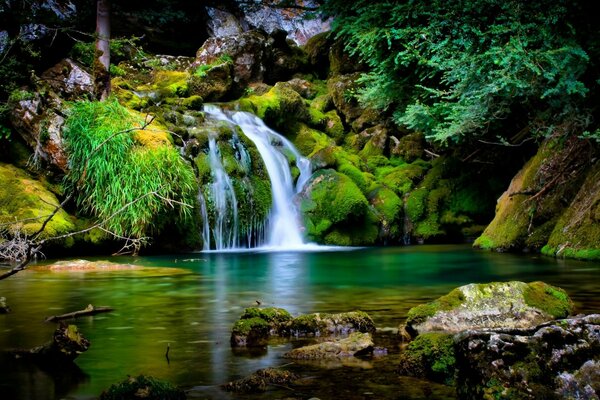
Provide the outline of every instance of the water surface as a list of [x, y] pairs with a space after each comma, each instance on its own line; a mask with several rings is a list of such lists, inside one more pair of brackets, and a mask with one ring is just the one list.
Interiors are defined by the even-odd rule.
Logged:
[[[166, 379], [187, 389], [191, 398], [229, 398], [216, 386], [264, 367], [286, 365], [290, 362], [280, 357], [293, 346], [285, 341], [274, 343], [266, 351], [253, 354], [232, 351], [229, 344], [230, 329], [245, 307], [257, 305], [282, 307], [294, 314], [317, 312], [341, 312], [359, 309], [369, 313], [378, 328], [398, 328], [411, 307], [434, 299], [461, 285], [474, 282], [521, 280], [526, 282], [540, 280], [562, 287], [569, 293], [581, 313], [600, 312], [600, 263], [564, 261], [529, 255], [522, 256], [474, 251], [468, 246], [410, 246], [321, 252], [278, 252], [206, 253], [153, 257], [112, 257], [110, 261], [151, 267], [141, 271], [64, 272], [30, 269], [0, 282], [0, 296], [6, 297], [13, 313], [0, 316], [0, 349], [33, 347], [48, 341], [56, 325], [43, 322], [45, 317], [85, 308], [87, 304], [115, 307], [115, 312], [77, 319], [76, 324], [91, 343], [90, 349], [76, 360], [78, 371], [45, 370], [0, 357], [0, 391], [3, 399], [92, 399], [114, 382], [143, 373]], [[452, 398], [452, 389], [409, 378], [398, 378], [394, 372], [394, 355], [398, 351], [394, 336], [384, 333], [377, 339], [390, 348], [390, 356], [374, 360], [361, 360], [345, 365], [287, 365], [305, 378], [304, 385], [247, 398], [319, 397], [323, 399]], [[170, 347], [168, 363], [165, 357], [166, 347]]]

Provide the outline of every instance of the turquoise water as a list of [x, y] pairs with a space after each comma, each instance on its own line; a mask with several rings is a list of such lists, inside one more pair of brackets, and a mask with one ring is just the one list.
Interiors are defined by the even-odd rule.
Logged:
[[[600, 263], [555, 260], [536, 256], [522, 256], [474, 251], [468, 246], [413, 246], [393, 248], [358, 249], [347, 251], [280, 253], [258, 252], [236, 253], [205, 253], [152, 257], [112, 257], [109, 261], [149, 267], [142, 270], [121, 270], [101, 272], [54, 272], [35, 267], [0, 282], [0, 296], [6, 297], [13, 313], [0, 316], [0, 350], [34, 347], [49, 340], [56, 325], [43, 322], [45, 317], [85, 308], [87, 304], [115, 307], [115, 312], [77, 319], [76, 324], [91, 343], [90, 349], [76, 360], [78, 369], [66, 371], [57, 368], [46, 370], [0, 357], [0, 391], [2, 399], [85, 399], [97, 397], [103, 389], [129, 375], [147, 374], [166, 379], [187, 389], [191, 398], [229, 398], [217, 385], [239, 378], [260, 368], [290, 364], [280, 356], [294, 345], [285, 341], [274, 343], [266, 351], [252, 354], [232, 351], [229, 344], [230, 329], [245, 307], [257, 305], [283, 307], [294, 315], [313, 312], [341, 312], [360, 309], [369, 313], [383, 333], [375, 339], [390, 350], [387, 357], [341, 365], [294, 364], [286, 366], [304, 377], [304, 384], [293, 388], [281, 388], [263, 395], [246, 398], [318, 397], [323, 398], [452, 398], [452, 389], [409, 378], [398, 378], [394, 372], [394, 356], [399, 350], [394, 334], [384, 333], [404, 322], [408, 309], [446, 293], [454, 287], [473, 282], [520, 280], [525, 281], [541, 280], [564, 288], [572, 297], [580, 313], [600, 312]], [[168, 363], [164, 355], [168, 344], [170, 348]]]

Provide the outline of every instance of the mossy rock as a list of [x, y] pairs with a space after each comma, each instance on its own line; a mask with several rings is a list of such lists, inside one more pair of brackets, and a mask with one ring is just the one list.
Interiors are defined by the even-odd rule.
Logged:
[[319, 360], [337, 358], [350, 357], [368, 354], [372, 351], [374, 344], [370, 333], [353, 332], [346, 338], [329, 341], [294, 349], [284, 354], [284, 358], [307, 360]]
[[344, 335], [354, 332], [375, 332], [375, 327], [374, 323], [368, 314], [362, 311], [353, 311], [351, 312], [335, 314], [317, 313], [301, 315], [293, 319], [289, 324], [289, 330], [292, 335], [297, 336], [313, 336]]
[[368, 197], [370, 203], [375, 209], [379, 218], [380, 224], [380, 240], [385, 243], [394, 242], [398, 241], [402, 235], [402, 224], [404, 204], [402, 199], [392, 190], [384, 186], [379, 186], [371, 192]]
[[392, 155], [400, 157], [408, 163], [410, 163], [418, 159], [423, 158], [424, 152], [425, 139], [423, 134], [419, 132], [415, 132], [406, 135], [400, 138], [392, 147], [390, 151]]
[[429, 379], [451, 385], [454, 381], [455, 366], [456, 362], [454, 344], [453, 334], [434, 332], [430, 332], [421, 334], [408, 344], [405, 350], [400, 353], [399, 364], [399, 374]]
[[238, 321], [233, 326], [231, 337], [231, 345], [234, 347], [258, 347], [265, 346], [270, 336], [284, 334], [287, 330], [288, 323], [292, 320], [292, 316], [284, 309], [272, 307], [264, 308], [253, 307], [251, 308], [246, 308]]
[[290, 123], [298, 121], [308, 122], [310, 119], [308, 109], [303, 98], [293, 88], [289, 83], [283, 82], [279, 82], [266, 93], [260, 96], [252, 95], [240, 101], [240, 108], [245, 111], [253, 112], [262, 119], [270, 126], [285, 133], [288, 131]]
[[186, 400], [185, 392], [168, 382], [150, 376], [140, 375], [136, 377], [131, 377], [120, 383], [114, 384], [106, 390], [100, 395], [100, 400], [134, 400], [138, 399], [159, 400]]
[[[539, 251], [544, 242], [548, 242], [544, 249], [545, 254], [554, 255], [561, 252], [561, 246], [575, 250], [568, 256], [574, 256], [577, 250], [596, 250], [600, 243], [597, 239], [599, 231], [597, 223], [583, 222], [587, 217], [583, 207], [593, 205], [593, 198], [598, 198], [598, 168], [589, 170], [590, 179], [586, 181], [587, 170], [581, 161], [565, 165], [565, 160], [584, 160], [581, 156], [590, 149], [585, 142], [573, 137], [565, 140], [549, 139], [542, 144], [536, 153], [515, 176], [507, 189], [498, 200], [494, 218], [479, 238], [474, 242], [474, 246], [483, 249], [502, 251], [517, 251], [526, 250]], [[549, 221], [557, 221], [554, 229], [550, 229]], [[553, 180], [562, 183], [548, 186]], [[575, 225], [583, 227], [580, 231]]]
[[259, 370], [244, 378], [226, 383], [220, 386], [222, 389], [229, 392], [242, 393], [261, 393], [267, 391], [269, 385], [277, 385], [275, 386], [287, 385], [299, 379], [297, 375], [289, 371], [278, 368], [266, 368]]
[[405, 329], [412, 336], [426, 332], [438, 332], [455, 333], [471, 329], [501, 329], [530, 328], [551, 320], [566, 317], [574, 311], [574, 304], [562, 289], [540, 282], [525, 283], [516, 281], [479, 284], [470, 284], [455, 289], [432, 302], [415, 307], [409, 310]]
[[571, 258], [589, 260], [600, 260], [600, 162], [597, 161], [595, 166], [587, 173], [587, 177], [570, 205], [557, 221], [550, 234], [547, 243], [542, 249], [543, 254], [560, 258]]
[[[52, 192], [41, 182], [33, 177], [23, 170], [9, 164], [0, 163], [0, 185], [3, 189], [0, 193], [0, 222], [8, 224], [7, 230], [11, 234], [21, 233], [31, 235], [39, 230], [46, 218], [52, 214], [60, 202]], [[76, 230], [74, 219], [61, 208], [53, 217], [46, 226], [40, 237], [45, 238], [53, 237], [72, 232]], [[73, 238], [62, 242], [63, 246], [73, 246]]]
[[349, 177], [330, 169], [318, 171], [313, 175], [305, 187], [301, 195], [301, 210], [304, 217], [310, 240], [322, 241], [335, 226], [341, 229], [346, 226], [353, 226], [357, 229], [368, 226], [369, 203], [359, 188]]
[[195, 73], [190, 76], [188, 81], [189, 91], [190, 95], [196, 95], [201, 97], [207, 101], [216, 101], [224, 99], [228, 95], [232, 88], [233, 84], [233, 66], [232, 62], [226, 61], [224, 62], [218, 62], [214, 64], [206, 65], [202, 65], [197, 68]]

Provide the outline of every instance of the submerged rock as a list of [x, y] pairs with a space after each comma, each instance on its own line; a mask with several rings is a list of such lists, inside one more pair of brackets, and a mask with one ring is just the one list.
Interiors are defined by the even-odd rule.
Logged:
[[333, 358], [350, 357], [372, 353], [374, 344], [370, 333], [353, 332], [347, 338], [339, 339], [332, 341], [328, 341], [312, 345], [301, 347], [284, 354], [284, 358], [297, 359], [322, 359]]
[[500, 398], [523, 399], [556, 398], [597, 399], [600, 394], [600, 375], [598, 367], [600, 362], [600, 314], [549, 322], [533, 329], [522, 329], [498, 332], [480, 331], [467, 331], [456, 336], [456, 376], [457, 392], [460, 398], [480, 398], [489, 399]]
[[414, 341], [410, 342], [404, 351], [400, 354], [399, 363], [399, 373], [402, 375], [421, 377], [448, 384], [452, 383], [454, 379], [455, 355], [453, 335], [451, 334], [436, 332], [429, 332], [418, 336]]
[[573, 303], [562, 289], [548, 285], [542, 282], [525, 283], [513, 281], [481, 284], [470, 284], [455, 289], [448, 294], [437, 299], [430, 303], [421, 305], [413, 308], [409, 311], [405, 329], [412, 337], [427, 332], [438, 332], [455, 333], [471, 329], [521, 329], [530, 328], [553, 319], [567, 317], [573, 310]]
[[21, 358], [51, 366], [55, 366], [63, 364], [70, 364], [82, 353], [89, 349], [90, 343], [79, 331], [76, 325], [65, 325], [61, 324], [55, 331], [52, 340], [46, 344], [27, 350], [14, 350], [10, 352], [17, 358]]
[[368, 314], [362, 311], [355, 311], [351, 312], [335, 314], [318, 313], [302, 315], [293, 319], [289, 325], [289, 330], [292, 335], [299, 336], [304, 336], [311, 335], [317, 336], [340, 335], [346, 335], [353, 332], [372, 333], [376, 330], [374, 323]]
[[136, 377], [130, 377], [122, 382], [112, 385], [100, 395], [100, 400], [113, 400], [136, 399], [159, 400], [185, 400], [186, 396], [184, 391], [166, 381], [160, 380], [150, 376], [140, 375]]
[[273, 384], [278, 385], [286, 385], [298, 379], [298, 376], [286, 370], [274, 368], [264, 368], [266, 369], [261, 369], [246, 377], [238, 380], [229, 382], [221, 386], [223, 390], [232, 392], [245, 393], [250, 393], [265, 392], [268, 386]]
[[5, 314], [10, 312], [11, 311], [9, 307], [6, 302], [6, 298], [4, 297], [0, 297], [0, 314]]

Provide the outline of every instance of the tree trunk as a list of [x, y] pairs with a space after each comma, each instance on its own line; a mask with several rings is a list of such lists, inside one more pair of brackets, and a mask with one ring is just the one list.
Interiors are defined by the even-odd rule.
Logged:
[[94, 64], [95, 80], [95, 93], [98, 100], [104, 101], [110, 94], [110, 76], [109, 72], [110, 60], [110, 0], [97, 0], [96, 39], [96, 59]]

